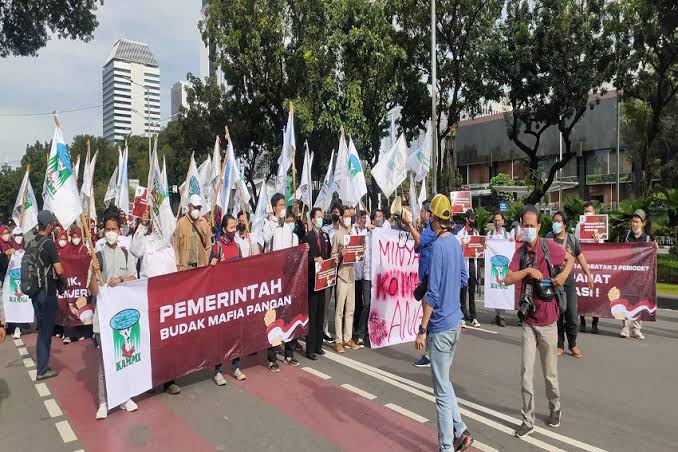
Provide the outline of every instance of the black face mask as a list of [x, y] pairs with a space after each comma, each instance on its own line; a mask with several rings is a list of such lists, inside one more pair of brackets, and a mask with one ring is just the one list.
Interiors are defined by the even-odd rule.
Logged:
[[333, 213], [331, 217], [333, 223], [337, 223], [338, 222], [340, 217], [338, 216], [340, 215], [336, 214]]
[[246, 228], [245, 224], [239, 223], [237, 226], [237, 230], [241, 233], [245, 232]]

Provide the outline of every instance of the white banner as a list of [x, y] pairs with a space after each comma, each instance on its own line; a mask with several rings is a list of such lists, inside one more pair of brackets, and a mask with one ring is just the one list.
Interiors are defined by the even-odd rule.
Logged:
[[101, 348], [103, 356], [108, 404], [109, 409], [118, 406], [133, 397], [152, 389], [152, 376], [147, 286], [147, 279], [129, 282], [113, 288], [107, 286], [99, 288], [96, 309], [99, 321]]
[[512, 241], [500, 239], [495, 240], [490, 239], [486, 240], [485, 261], [485, 271], [484, 304], [486, 308], [514, 310], [515, 300], [515, 289], [513, 285], [509, 286], [504, 285], [503, 282], [508, 272], [509, 266], [516, 247], [516, 243]]
[[24, 251], [16, 251], [11, 256], [2, 289], [2, 302], [4, 307], [5, 317], [5, 322], [16, 323], [30, 323], [34, 321], [34, 309], [30, 298], [22, 293], [20, 289], [21, 273], [21, 264]]

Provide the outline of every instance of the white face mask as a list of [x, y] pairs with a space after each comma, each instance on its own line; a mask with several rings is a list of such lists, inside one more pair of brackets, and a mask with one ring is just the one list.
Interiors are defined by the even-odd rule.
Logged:
[[197, 220], [200, 216], [200, 210], [198, 209], [192, 209], [190, 213], [190, 215], [193, 220]]
[[58, 243], [61, 248], [65, 247], [67, 244], [68, 243], [67, 240], [63, 239], [61, 241], [60, 239]]
[[21, 244], [23, 241], [23, 236], [17, 236], [15, 237], [15, 241], [17, 244]]
[[118, 233], [115, 231], [106, 231], [105, 236], [106, 240], [109, 245], [112, 245], [116, 243], [118, 238]]
[[278, 218], [282, 220], [284, 220], [286, 215], [286, 211], [283, 207], [278, 213]]
[[351, 225], [351, 219], [350, 217], [347, 217], [343, 218], [343, 223], [346, 228], [349, 228]]
[[289, 232], [294, 232], [295, 227], [295, 223], [286, 223], [285, 226], [291, 231]]
[[642, 227], [637, 227], [633, 226], [632, 229], [632, 230], [634, 233], [635, 234], [640, 234], [642, 231]]
[[73, 245], [78, 246], [81, 242], [81, 238], [79, 237], [74, 237], [72, 240]]

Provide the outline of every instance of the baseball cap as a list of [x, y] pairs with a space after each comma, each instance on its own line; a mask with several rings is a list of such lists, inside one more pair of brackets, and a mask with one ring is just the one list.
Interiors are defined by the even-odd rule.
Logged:
[[474, 209], [468, 209], [465, 213], [465, 217], [468, 218], [475, 218], [476, 216], [474, 211], [472, 210]]
[[430, 212], [431, 199], [426, 199], [422, 204], [422, 209], [427, 212]]
[[429, 210], [433, 215], [443, 220], [449, 220], [451, 211], [451, 203], [448, 197], [442, 194], [437, 194], [431, 201], [430, 205]]
[[37, 216], [38, 224], [42, 226], [45, 226], [53, 222], [57, 222], [58, 221], [56, 217], [51, 211], [47, 210], [43, 210], [39, 212]]
[[189, 200], [189, 204], [195, 207], [202, 207], [202, 200], [200, 196], [196, 194], [194, 194], [190, 196]]
[[646, 215], [643, 209], [638, 209], [634, 212], [633, 217], [637, 217], [641, 219], [643, 222], [646, 221]]

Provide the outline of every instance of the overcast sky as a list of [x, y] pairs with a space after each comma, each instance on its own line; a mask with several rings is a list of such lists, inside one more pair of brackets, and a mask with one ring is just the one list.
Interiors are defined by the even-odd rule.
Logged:
[[[102, 67], [114, 44], [120, 38], [143, 41], [149, 45], [160, 65], [161, 99], [161, 119], [169, 117], [171, 85], [178, 80], [183, 80], [188, 72], [198, 75], [201, 40], [197, 26], [200, 15], [201, 1], [133, 0], [108, 0], [96, 12], [99, 23], [91, 42], [52, 39], [35, 57], [12, 57], [0, 59], [0, 164], [7, 162], [14, 166], [19, 164], [27, 144], [52, 139], [53, 123], [49, 115], [23, 117], [7, 117], [1, 115], [49, 112], [102, 104]], [[67, 143], [75, 135], [85, 133], [102, 135], [102, 108], [59, 114]]]

